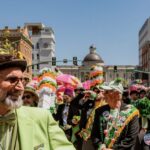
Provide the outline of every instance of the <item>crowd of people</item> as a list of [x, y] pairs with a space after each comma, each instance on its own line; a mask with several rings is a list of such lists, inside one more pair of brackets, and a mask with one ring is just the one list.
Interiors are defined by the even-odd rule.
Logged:
[[[145, 150], [149, 149], [150, 142], [149, 141], [150, 133], [149, 135], [150, 127], [149, 129], [150, 124], [149, 120], [150, 116], [150, 92], [149, 88], [132, 85], [128, 88], [124, 88], [122, 84], [122, 80], [118, 78], [106, 85], [102, 83], [103, 84], [97, 84], [93, 86], [88, 90], [80, 86], [75, 88], [65, 87], [63, 93], [62, 102], [57, 104], [56, 111], [52, 114], [54, 119], [58, 122], [59, 126], [64, 132], [67, 138], [74, 146], [78, 150], [120, 150], [124, 149], [131, 150]], [[26, 90], [33, 81], [25, 85], [25, 90], [23, 98], [24, 105], [26, 105], [28, 100], [32, 98], [32, 102], [30, 102], [30, 106], [37, 107], [38, 99], [36, 91], [29, 93], [33, 95], [29, 98], [26, 94], [30, 91]], [[131, 87], [134, 86], [134, 88]]]
[[[39, 102], [41, 101], [41, 97], [38, 92], [37, 88], [38, 80], [27, 78], [26, 74], [23, 73], [27, 66], [26, 61], [8, 53], [8, 51], [3, 49], [4, 50], [0, 50], [0, 122], [0, 149], [5, 150], [30, 150], [34, 149], [36, 150], [40, 149], [51, 150], [93, 150], [150, 150], [150, 92], [149, 88], [136, 86], [133, 88], [129, 87], [125, 89], [122, 84], [122, 80], [118, 78], [112, 81], [108, 84], [105, 84], [102, 80], [102, 73], [101, 68], [95, 67], [92, 71], [91, 77], [92, 81], [89, 90], [80, 85], [73, 88], [67, 84], [63, 85], [62, 99], [61, 103], [57, 101], [58, 97], [56, 93], [56, 102], [55, 100], [56, 109], [51, 112], [50, 111], [39, 107]], [[51, 82], [40, 82], [42, 83], [52, 83], [52, 79]], [[57, 93], [54, 88], [53, 92]], [[96, 76], [95, 80], [92, 79]], [[46, 87], [52, 87], [51, 85]], [[42, 90], [43, 93], [46, 90]], [[100, 75], [99, 77], [95, 75]]]

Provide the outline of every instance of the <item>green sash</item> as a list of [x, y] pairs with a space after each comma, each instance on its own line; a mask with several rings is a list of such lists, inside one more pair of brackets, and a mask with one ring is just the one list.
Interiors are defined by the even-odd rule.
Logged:
[[95, 114], [96, 109], [105, 105], [107, 104], [103, 101], [102, 100], [99, 104], [98, 102], [98, 105], [94, 107], [92, 111], [91, 110], [91, 114], [90, 114], [86, 124], [86, 128], [81, 130], [80, 134], [79, 132], [80, 137], [82, 137], [84, 141], [86, 141], [91, 137], [91, 133], [92, 131], [93, 125]]
[[[134, 106], [130, 105], [129, 105], [126, 107], [128, 108], [122, 111], [120, 111], [119, 115], [119, 119], [115, 122], [117, 123], [110, 128], [112, 129], [108, 129], [107, 135], [106, 133], [105, 135], [104, 144], [101, 144], [106, 146], [106, 148], [112, 148], [114, 143], [115, 143], [122, 132], [126, 126], [135, 116], [139, 116], [139, 112]], [[101, 149], [101, 145], [98, 146], [100, 146], [99, 149], [99, 150]], [[109, 120], [108, 123], [110, 123]]]

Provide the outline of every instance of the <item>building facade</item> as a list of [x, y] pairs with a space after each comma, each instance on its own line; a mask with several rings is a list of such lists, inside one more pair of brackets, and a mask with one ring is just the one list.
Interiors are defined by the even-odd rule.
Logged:
[[[25, 59], [27, 60], [27, 64], [30, 65], [32, 64], [32, 42], [29, 36], [27, 28], [23, 27], [24, 28], [18, 27], [16, 29], [12, 29], [7, 26], [3, 29], [0, 29], [0, 42], [2, 42], [6, 39], [8, 39], [8, 40], [11, 44], [11, 45], [13, 48], [14, 49], [21, 52], [24, 58]], [[32, 76], [32, 68], [27, 68], [26, 72], [31, 76]]]
[[[108, 82], [108, 83], [113, 80], [119, 77], [119, 78], [123, 78], [124, 80], [123, 85], [126, 87], [131, 84], [131, 82], [135, 79], [134, 72], [136, 66], [128, 65], [118, 65], [117, 67], [117, 71], [114, 71], [114, 66], [112, 65], [108, 65], [110, 66], [103, 66], [104, 74], [104, 82]], [[61, 65], [63, 66], [58, 66], [58, 67], [62, 72], [66, 74], [70, 74], [75, 76], [77, 77], [83, 82], [89, 79], [89, 75], [91, 70], [90, 69], [89, 67], [81, 66], [83, 65], [79, 66], [73, 66], [75, 65], [65, 66]], [[96, 66], [96, 63], [95, 64]]]
[[118, 78], [123, 78], [124, 80], [124, 82], [123, 83], [125, 87], [126, 87], [131, 84], [132, 81], [135, 80], [134, 71], [136, 66], [132, 65], [118, 65], [116, 66], [110, 65], [106, 66], [104, 66], [104, 80], [107, 82], [111, 82], [109, 81], [115, 80], [113, 79], [120, 77]]
[[94, 65], [99, 65], [103, 67], [104, 79], [105, 82], [109, 82], [119, 77], [124, 79], [124, 86], [128, 86], [135, 78], [134, 73], [134, 69], [135, 71], [136, 66], [128, 65], [120, 65], [116, 66], [110, 65], [105, 65], [103, 60], [99, 54], [97, 54], [96, 49], [94, 46], [90, 46], [89, 51], [89, 52], [85, 57], [83, 60], [81, 65], [80, 66], [70, 65], [71, 66], [63, 65], [57, 67], [62, 71], [62, 72], [66, 74], [70, 74], [75, 76], [77, 77], [83, 82], [89, 79], [89, 75], [91, 71], [91, 67]]
[[148, 80], [148, 83], [150, 83], [150, 79], [149, 75], [150, 69], [150, 18], [148, 18], [142, 26], [139, 32], [139, 65], [140, 69], [144, 72], [139, 72], [140, 75], [143, 80]]
[[38, 71], [45, 67], [51, 67], [52, 65], [52, 57], [56, 56], [55, 55], [55, 41], [54, 32], [51, 27], [47, 27], [41, 23], [25, 23], [25, 27], [29, 30], [30, 37], [33, 43], [32, 56], [32, 67], [33, 75], [37, 75]]

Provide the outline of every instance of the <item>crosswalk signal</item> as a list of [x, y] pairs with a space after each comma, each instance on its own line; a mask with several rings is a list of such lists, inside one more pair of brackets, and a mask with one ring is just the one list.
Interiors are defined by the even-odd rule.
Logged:
[[77, 57], [73, 57], [73, 64], [77, 66], [78, 65], [77, 62]]
[[56, 57], [52, 57], [52, 66], [56, 66]]
[[114, 72], [117, 72], [117, 66], [114, 66]]

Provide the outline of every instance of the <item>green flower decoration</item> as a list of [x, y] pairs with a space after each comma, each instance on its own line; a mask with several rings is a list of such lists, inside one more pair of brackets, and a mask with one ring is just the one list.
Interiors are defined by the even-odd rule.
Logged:
[[145, 98], [139, 100], [135, 103], [135, 107], [137, 107], [139, 109], [141, 116], [146, 117], [148, 117], [150, 114], [150, 101], [147, 97], [143, 97]]

